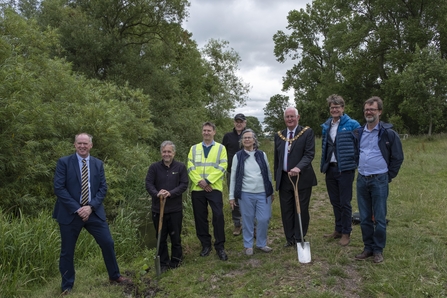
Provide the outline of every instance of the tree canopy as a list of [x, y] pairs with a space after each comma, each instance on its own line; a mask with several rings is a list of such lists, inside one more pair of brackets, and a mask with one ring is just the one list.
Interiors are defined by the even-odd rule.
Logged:
[[159, 159], [159, 144], [169, 138], [177, 146], [177, 159], [184, 161], [190, 146], [201, 139], [201, 124], [205, 121], [214, 121], [222, 135], [226, 130], [230, 112], [245, 102], [249, 87], [236, 74], [240, 57], [224, 40], [212, 40], [201, 50], [191, 38], [192, 34], [181, 27], [181, 23], [187, 16], [188, 0], [157, 0], [143, 1], [103, 0], [99, 1], [79, 0], [48, 0], [40, 1], [23, 0], [9, 2], [1, 6], [0, 23], [0, 78], [2, 82], [0, 89], [0, 181], [1, 208], [31, 213], [38, 209], [51, 207], [54, 203], [52, 180], [56, 163], [59, 157], [73, 153], [74, 134], [88, 132], [94, 136], [92, 154], [104, 160], [110, 198], [106, 203], [110, 206], [146, 195], [143, 180], [150, 164]]
[[[283, 86], [285, 90], [293, 89], [295, 93], [295, 101], [301, 115], [306, 117], [306, 124], [316, 128], [328, 115], [324, 107], [327, 96], [334, 93], [341, 95], [346, 101], [345, 111], [356, 119], [363, 120], [362, 107], [365, 100], [374, 95], [382, 97], [384, 101], [384, 110], [383, 119], [402, 119], [406, 133], [428, 133], [430, 125], [420, 118], [414, 119], [406, 107], [408, 92], [404, 90], [408, 84], [400, 82], [409, 77], [400, 75], [418, 61], [418, 48], [423, 49], [429, 47], [439, 55], [440, 59], [447, 59], [447, 36], [446, 31], [447, 3], [431, 0], [414, 0], [410, 1], [390, 0], [371, 1], [349, 0], [315, 0], [304, 9], [290, 11], [287, 18], [289, 32], [279, 31], [274, 35], [275, 55], [279, 63], [288, 59], [297, 60], [296, 64], [288, 70], [283, 80]], [[431, 114], [432, 119], [437, 118], [433, 127], [433, 133], [442, 131], [446, 124], [447, 118]], [[437, 97], [441, 114], [446, 115], [446, 103]], [[424, 63], [437, 63], [428, 58]], [[412, 97], [412, 105], [419, 105]], [[424, 79], [434, 78], [433, 73]]]
[[284, 113], [285, 109], [289, 106], [289, 97], [283, 95], [277, 94], [272, 96], [264, 109], [264, 116], [265, 114], [264, 122], [265, 126], [266, 124], [265, 131], [268, 134], [273, 134], [280, 130], [284, 129]]

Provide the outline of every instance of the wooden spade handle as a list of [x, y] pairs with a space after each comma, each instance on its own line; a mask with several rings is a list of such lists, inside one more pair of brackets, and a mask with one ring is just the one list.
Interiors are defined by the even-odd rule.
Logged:
[[299, 175], [298, 175], [295, 184], [293, 181], [291, 175], [290, 177], [290, 173], [288, 173], [288, 177], [294, 189], [295, 198], [297, 213], [300, 214], [301, 214], [300, 204], [298, 191], [298, 187]]

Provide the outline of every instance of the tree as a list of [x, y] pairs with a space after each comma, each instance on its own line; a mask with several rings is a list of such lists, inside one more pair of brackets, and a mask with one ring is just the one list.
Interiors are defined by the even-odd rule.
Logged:
[[[384, 98], [387, 113], [383, 115], [384, 120], [400, 113], [400, 105], [404, 100], [398, 81], [389, 79], [396, 74], [402, 73], [411, 61], [418, 45], [422, 48], [433, 45], [445, 60], [446, 54], [447, 36], [445, 28], [447, 12], [447, 3], [433, 0], [424, 1], [420, 0], [409, 1], [391, 0], [382, 1], [340, 0], [315, 0], [304, 9], [289, 11], [287, 29], [291, 30], [290, 34], [280, 31], [274, 35], [275, 55], [280, 63], [289, 58], [298, 62], [286, 73], [283, 83], [284, 90], [294, 89], [296, 106], [302, 111], [306, 111], [305, 116], [310, 117], [308, 123], [313, 127], [327, 116], [322, 114], [326, 96], [336, 93], [342, 96], [353, 111], [350, 115], [358, 119], [363, 117], [361, 112], [364, 100], [374, 95]], [[402, 118], [412, 132], [418, 131], [421, 123], [404, 114]]]
[[246, 116], [246, 119], [247, 123], [246, 127], [252, 129], [258, 137], [259, 138], [263, 137], [263, 131], [262, 126], [260, 122], [257, 117], [251, 116]]
[[289, 24], [286, 28], [293, 31], [289, 35], [279, 30], [273, 37], [275, 44], [274, 54], [281, 63], [289, 58], [298, 62], [290, 69], [286, 71], [286, 75], [283, 79], [283, 90], [294, 90], [294, 103], [304, 117], [306, 124], [314, 128], [319, 126], [325, 116], [326, 97], [334, 93], [342, 93], [343, 83], [343, 78], [340, 73], [339, 52], [333, 44], [327, 42], [330, 38], [334, 26], [338, 25], [338, 20], [342, 17], [332, 1], [318, 1], [306, 6], [306, 10], [291, 10], [287, 17]]
[[446, 123], [445, 117], [447, 110], [447, 61], [441, 58], [440, 52], [433, 48], [425, 48], [423, 49], [418, 49], [414, 59], [401, 74], [397, 76], [401, 86], [400, 91], [405, 99], [400, 105], [401, 112], [407, 114], [416, 121], [421, 124], [421, 132], [428, 132], [428, 136], [432, 134], [434, 127], [439, 126], [445, 129]]
[[99, 1], [89, 0], [47, 0], [42, 2], [41, 14], [38, 19], [42, 27], [50, 26], [58, 29], [61, 34], [61, 41], [64, 51], [62, 55], [72, 62], [75, 70], [80, 71], [88, 77], [103, 80], [115, 75], [117, 70], [127, 62], [147, 52], [146, 45], [161, 41], [170, 45], [175, 44], [182, 33], [179, 29], [181, 24], [187, 15], [186, 7], [190, 4], [185, 0], [132, 0], [128, 1], [120, 0], [103, 0]]
[[285, 109], [289, 106], [289, 97], [283, 95], [277, 94], [272, 96], [264, 109], [263, 108], [265, 117], [264, 120], [265, 128], [264, 130], [266, 134], [273, 134], [280, 130], [284, 129], [284, 113]]
[[242, 78], [238, 77], [236, 73], [238, 69], [238, 65], [241, 60], [239, 54], [232, 48], [228, 48], [229, 42], [219, 40], [211, 39], [202, 50], [203, 57], [210, 70], [207, 76], [207, 82], [206, 87], [208, 98], [206, 105], [211, 118], [216, 119], [222, 119], [228, 116], [229, 111], [233, 110], [237, 106], [243, 106], [246, 101], [248, 92], [250, 91], [250, 85], [243, 82]]

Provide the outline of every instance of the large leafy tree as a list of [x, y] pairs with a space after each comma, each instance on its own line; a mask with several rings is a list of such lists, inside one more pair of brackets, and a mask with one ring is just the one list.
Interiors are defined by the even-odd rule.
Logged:
[[[329, 94], [336, 93], [342, 95], [352, 110], [351, 116], [358, 119], [362, 118], [361, 109], [364, 100], [374, 95], [380, 96], [385, 100], [386, 112], [383, 116], [385, 120], [391, 116], [399, 115], [401, 111], [400, 106], [404, 99], [400, 84], [390, 79], [393, 75], [402, 73], [411, 62], [417, 46], [424, 48], [432, 44], [444, 59], [446, 55], [446, 36], [445, 31], [447, 3], [430, 0], [401, 1], [397, 0], [362, 1], [358, 0], [315, 0], [303, 10], [290, 12], [288, 18], [290, 34], [280, 31], [274, 36], [275, 46], [275, 55], [280, 63], [288, 57], [297, 61], [293, 68], [287, 71], [284, 81], [284, 89], [295, 89], [295, 100], [301, 111], [306, 111], [312, 126], [317, 122], [317, 116], [322, 121], [326, 115], [319, 113], [324, 104], [324, 100]], [[410, 131], [416, 133], [420, 124], [406, 115], [400, 115]]]
[[414, 61], [408, 65], [406, 69], [397, 77], [401, 86], [400, 91], [404, 97], [404, 99], [400, 106], [401, 111], [409, 116], [421, 124], [421, 128], [420, 133], [427, 133], [431, 135], [435, 127], [440, 126], [439, 128], [445, 130], [446, 123], [445, 116], [447, 112], [447, 61], [441, 58], [439, 52], [432, 48], [425, 48], [416, 52]]
[[133, 0], [129, 1], [119, 0], [103, 0], [99, 1], [85, 0], [43, 0], [39, 22], [45, 27], [50, 26], [58, 29], [61, 35], [61, 43], [64, 50], [63, 54], [73, 65], [75, 70], [80, 71], [92, 78], [106, 79], [110, 76], [115, 76], [117, 71], [128, 62], [143, 56], [147, 53], [147, 45], [159, 41], [171, 45], [177, 43], [178, 35], [183, 33], [178, 28], [187, 15], [186, 7], [190, 4], [185, 0]]
[[330, 1], [314, 1], [312, 5], [307, 5], [305, 9], [290, 11], [287, 18], [289, 23], [287, 29], [292, 31], [291, 35], [279, 30], [273, 37], [275, 44], [274, 54], [279, 62], [284, 62], [287, 58], [298, 61], [292, 68], [287, 71], [283, 81], [283, 90], [294, 89], [295, 102], [305, 124], [315, 128], [320, 125], [321, 119], [325, 116], [323, 112], [326, 105], [325, 99], [332, 93], [340, 93], [342, 86], [342, 78], [340, 74], [339, 53], [333, 44], [325, 43], [331, 36], [333, 27], [339, 25], [340, 13], [334, 8], [334, 4]]
[[207, 106], [210, 116], [215, 119], [221, 119], [227, 116], [226, 112], [234, 109], [237, 105], [241, 106], [245, 104], [249, 90], [250, 92], [250, 85], [243, 82], [243, 80], [237, 75], [238, 65], [241, 60], [239, 54], [233, 49], [229, 47], [229, 42], [220, 40], [211, 39], [202, 50], [206, 64], [211, 69], [207, 76], [206, 87], [208, 98]]
[[284, 113], [285, 109], [289, 106], [289, 97], [283, 95], [277, 94], [272, 96], [264, 109], [263, 108], [265, 117], [264, 120], [265, 127], [264, 131], [268, 134], [273, 134], [280, 130], [281, 130], [285, 127], [284, 120]]

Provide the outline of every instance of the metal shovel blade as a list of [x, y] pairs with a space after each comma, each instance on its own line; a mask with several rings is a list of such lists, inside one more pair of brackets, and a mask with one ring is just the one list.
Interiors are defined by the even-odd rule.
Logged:
[[309, 242], [298, 242], [297, 245], [298, 259], [300, 263], [310, 263], [311, 261], [311, 255], [310, 246]]
[[160, 257], [158, 254], [154, 259], [156, 274], [158, 276], [162, 275], [161, 274], [161, 270]]

